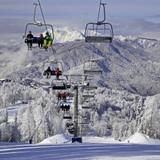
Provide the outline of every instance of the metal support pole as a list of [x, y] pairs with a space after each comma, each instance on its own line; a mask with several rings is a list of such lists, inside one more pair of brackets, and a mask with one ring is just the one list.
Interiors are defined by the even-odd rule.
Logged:
[[79, 133], [78, 128], [78, 86], [75, 86], [74, 88], [75, 92], [74, 103], [74, 129], [75, 127], [74, 137], [78, 137]]
[[78, 111], [79, 113], [78, 108], [78, 85], [74, 86], [75, 95], [74, 98], [74, 137], [72, 139], [72, 143], [77, 142], [82, 143], [82, 139], [83, 138], [79, 137], [79, 133], [78, 118]]

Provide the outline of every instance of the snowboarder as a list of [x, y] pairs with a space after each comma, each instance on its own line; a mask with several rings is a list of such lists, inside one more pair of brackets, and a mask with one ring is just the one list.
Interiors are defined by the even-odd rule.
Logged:
[[51, 47], [53, 40], [48, 32], [46, 32], [46, 37], [45, 35], [43, 45], [46, 50], [50, 47]]

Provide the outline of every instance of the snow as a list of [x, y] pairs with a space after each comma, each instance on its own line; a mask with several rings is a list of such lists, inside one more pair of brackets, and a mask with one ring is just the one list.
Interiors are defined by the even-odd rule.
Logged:
[[[160, 146], [160, 140], [156, 139], [148, 138], [150, 137], [146, 135], [138, 132], [137, 132], [125, 140], [123, 141], [115, 140], [114, 138], [110, 137], [104, 137], [90, 136], [86, 136], [82, 137], [83, 143], [95, 143], [99, 144], [97, 143], [104, 144], [102, 143], [107, 144], [121, 144], [119, 143], [126, 144], [128, 143], [133, 144], [159, 144]], [[71, 143], [72, 137], [69, 135], [59, 134], [54, 136], [53, 136], [46, 139], [39, 143], [39, 144], [43, 145], [56, 144], [60, 144]]]
[[[46, 139], [39, 143], [39, 144], [43, 145], [42, 144], [44, 145], [49, 144], [60, 144], [71, 143], [72, 139], [73, 138], [69, 135], [60, 134], [53, 136]], [[114, 139], [114, 138], [99, 137], [93, 136], [86, 136], [81, 139], [83, 139], [83, 143], [119, 143], [119, 141], [115, 140]]]
[[135, 134], [125, 140], [124, 143], [128, 143], [143, 144], [160, 144], [160, 140], [155, 140], [157, 139], [148, 138], [150, 137], [141, 133], [136, 132]]
[[71, 143], [72, 138], [70, 137], [72, 136], [62, 135], [64, 134], [60, 134], [53, 136], [46, 139], [39, 143], [39, 144], [43, 145], [42, 144], [44, 145], [49, 144], [58, 144]]
[[153, 145], [121, 144], [100, 144], [95, 143], [89, 144], [91, 143], [79, 144], [72, 144], [44, 145], [40, 145], [18, 144], [7, 144], [4, 143], [0, 144], [0, 159], [3, 160], [123, 160], [121, 159], [129, 160], [127, 159], [134, 160], [158, 160], [160, 159], [160, 155], [159, 148], [160, 150], [160, 145]]
[[83, 137], [83, 141], [86, 143], [107, 143], [105, 144], [113, 143], [111, 144], [115, 143], [119, 143], [119, 141], [115, 140], [115, 139], [110, 137], [110, 138], [103, 137], [91, 136], [85, 136], [87, 137]]

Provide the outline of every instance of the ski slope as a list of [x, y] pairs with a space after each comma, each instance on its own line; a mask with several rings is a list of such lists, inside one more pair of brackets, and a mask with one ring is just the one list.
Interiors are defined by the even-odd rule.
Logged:
[[134, 160], [159, 160], [160, 158], [160, 145], [155, 145], [125, 144], [97, 144], [86, 143], [82, 144], [75, 144], [47, 145], [34, 145], [24, 144], [20, 145], [10, 144], [0, 144], [0, 159], [3, 160], [123, 160], [129, 160], [127, 159]]
[[127, 159], [134, 160], [160, 160], [160, 141], [151, 139], [145, 135], [140, 133], [136, 133], [130, 137], [125, 141], [122, 142], [114, 140], [113, 138], [97, 137], [83, 137], [83, 142], [85, 143], [79, 144], [78, 143], [72, 144], [71, 141], [71, 137], [60, 134], [46, 139], [39, 144], [24, 144], [0, 143], [0, 160], [129, 160]]

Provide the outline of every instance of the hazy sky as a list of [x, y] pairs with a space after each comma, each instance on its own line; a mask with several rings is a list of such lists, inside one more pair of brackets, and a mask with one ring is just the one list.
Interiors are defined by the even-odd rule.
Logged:
[[[116, 34], [138, 34], [144, 32], [160, 32], [160, 0], [105, 0], [107, 3], [107, 20], [113, 23], [113, 26], [115, 30]], [[86, 22], [92, 22], [96, 21], [97, 17], [98, 8], [99, 0], [41, 0], [47, 22], [50, 22], [55, 25], [71, 26], [77, 29], [84, 29]], [[13, 32], [11, 33], [23, 32], [26, 23], [32, 21], [33, 5], [37, 0], [0, 0], [0, 33]]]

